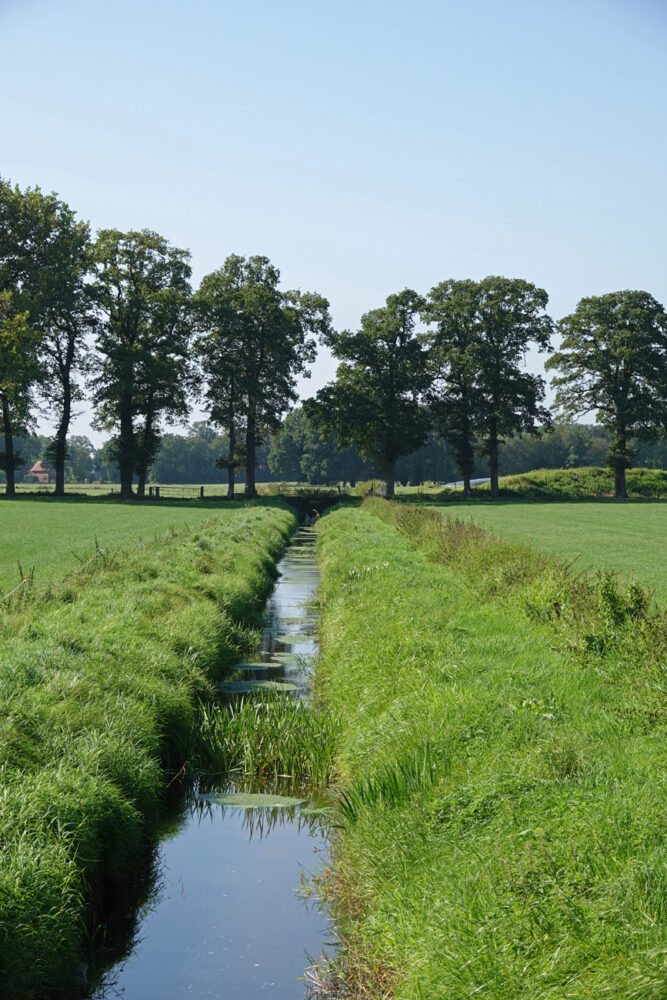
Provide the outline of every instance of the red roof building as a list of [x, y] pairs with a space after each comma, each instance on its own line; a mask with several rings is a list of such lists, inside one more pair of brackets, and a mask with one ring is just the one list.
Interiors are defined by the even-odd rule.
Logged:
[[43, 464], [42, 460], [38, 460], [35, 464], [29, 471], [26, 476], [26, 480], [35, 482], [48, 484], [50, 481], [50, 469]]

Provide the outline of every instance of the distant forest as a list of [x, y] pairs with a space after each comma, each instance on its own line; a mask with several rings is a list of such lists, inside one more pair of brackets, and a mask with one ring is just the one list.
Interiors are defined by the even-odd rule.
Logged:
[[[314, 484], [351, 483], [370, 478], [378, 474], [352, 447], [338, 452], [334, 436], [322, 441], [300, 406], [286, 416], [280, 429], [257, 448], [256, 477], [258, 482], [294, 481]], [[585, 466], [605, 466], [610, 437], [600, 426], [593, 424], [560, 424], [535, 436], [524, 434], [505, 442], [500, 449], [500, 474], [507, 475], [531, 471], [540, 468], [571, 468]], [[205, 484], [220, 483], [226, 478], [226, 472], [215, 464], [217, 460], [228, 453], [228, 441], [206, 421], [192, 423], [183, 434], [165, 433], [151, 471], [151, 481], [159, 483]], [[431, 433], [426, 444], [397, 462], [397, 480], [405, 485], [417, 485], [423, 482], [447, 482], [459, 479], [456, 463], [446, 442]], [[109, 441], [97, 450], [86, 436], [72, 436], [69, 440], [65, 476], [68, 483], [119, 483], [119, 471]], [[21, 461], [16, 478], [18, 483], [25, 482], [30, 468], [40, 459], [48, 466], [49, 436], [36, 435], [16, 439]], [[653, 443], [635, 442], [636, 466], [667, 469], [667, 441], [663, 439]], [[473, 478], [488, 477], [488, 463], [477, 455]], [[235, 477], [238, 484], [245, 481], [241, 470]], [[5, 474], [0, 472], [0, 484]]]

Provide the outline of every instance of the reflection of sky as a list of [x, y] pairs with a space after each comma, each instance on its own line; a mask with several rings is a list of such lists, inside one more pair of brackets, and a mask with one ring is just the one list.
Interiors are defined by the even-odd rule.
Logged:
[[[241, 810], [198, 799], [174, 835], [162, 843], [163, 887], [140, 923], [138, 944], [104, 997], [128, 1000], [182, 1000], [187, 996], [225, 1000], [255, 1000], [265, 994], [277, 1000], [296, 1000], [305, 993], [298, 980], [309, 963], [307, 956], [318, 957], [331, 934], [329, 922], [315, 904], [307, 904], [294, 890], [300, 883], [302, 869], [309, 873], [317, 870], [324, 847], [320, 816], [301, 814], [299, 809]], [[318, 582], [312, 529], [301, 529], [279, 565], [279, 575], [263, 620], [264, 655], [270, 663], [274, 650], [290, 656], [272, 664], [270, 675], [299, 680], [303, 671], [301, 657], [316, 653], [314, 613], [306, 606], [314, 597]], [[276, 637], [298, 636], [295, 644], [276, 641]], [[263, 676], [250, 668], [246, 676]]]
[[313, 904], [307, 905], [294, 890], [299, 886], [302, 868], [311, 873], [320, 863], [316, 852], [324, 847], [320, 838], [309, 834], [309, 827], [295, 821], [274, 824], [268, 836], [249, 838], [248, 819], [242, 811], [225, 809], [214, 809], [195, 819], [163, 847], [163, 888], [159, 900], [140, 925], [140, 943], [117, 979], [116, 994], [126, 1000], [182, 1000], [186, 997], [255, 1000], [265, 994], [277, 1000], [296, 1000], [304, 994], [298, 980], [308, 963], [307, 955], [318, 956], [329, 935], [329, 923]]
[[[276, 586], [267, 603], [262, 625], [262, 649], [260, 657], [264, 663], [270, 665], [270, 676], [272, 680], [283, 678], [293, 683], [303, 680], [317, 651], [317, 642], [315, 637], [316, 615], [310, 603], [316, 595], [319, 577], [314, 552], [314, 529], [303, 528], [298, 533], [278, 567], [278, 577]], [[242, 674], [248, 679], [258, 679], [267, 675], [266, 671], [245, 669]]]

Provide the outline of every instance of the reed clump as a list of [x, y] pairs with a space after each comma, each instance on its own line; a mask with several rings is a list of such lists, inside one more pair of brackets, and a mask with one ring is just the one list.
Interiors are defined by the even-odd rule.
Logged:
[[58, 995], [75, 996], [84, 988], [77, 969], [85, 953], [87, 906], [100, 880], [130, 881], [143, 847], [160, 818], [167, 778], [194, 758], [198, 703], [207, 696], [212, 681], [246, 653], [275, 573], [275, 561], [296, 522], [289, 510], [254, 505], [222, 514], [193, 529], [173, 530], [129, 553], [102, 553], [61, 584], [5, 603], [0, 612], [0, 997], [15, 1000]]
[[326, 788], [331, 777], [335, 749], [340, 731], [339, 718], [327, 708], [311, 705], [280, 693], [265, 694], [236, 699], [229, 706], [210, 704], [201, 706], [200, 753], [205, 771], [240, 772], [245, 776], [262, 779], [290, 779], [300, 782], [306, 781], [318, 788]]

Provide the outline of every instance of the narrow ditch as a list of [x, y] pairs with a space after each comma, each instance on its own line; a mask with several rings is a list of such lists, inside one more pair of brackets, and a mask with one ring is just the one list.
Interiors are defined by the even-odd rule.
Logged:
[[[311, 790], [275, 781], [268, 785], [230, 776], [221, 783], [209, 782], [199, 788], [164, 835], [159, 847], [154, 890], [140, 912], [132, 946], [126, 957], [109, 970], [90, 1000], [150, 1000], [180, 1000], [186, 996], [250, 1000], [265, 995], [281, 1000], [297, 1000], [305, 995], [304, 970], [324, 950], [333, 936], [329, 918], [314, 898], [298, 889], [302, 881], [321, 869], [327, 853], [326, 816], [313, 807]], [[278, 567], [278, 579], [266, 606], [263, 622], [261, 651], [254, 661], [238, 665], [220, 689], [230, 697], [253, 692], [283, 690], [295, 698], [307, 698], [317, 646], [315, 612], [312, 605], [320, 578], [315, 559], [315, 530], [305, 526], [298, 531]]]

